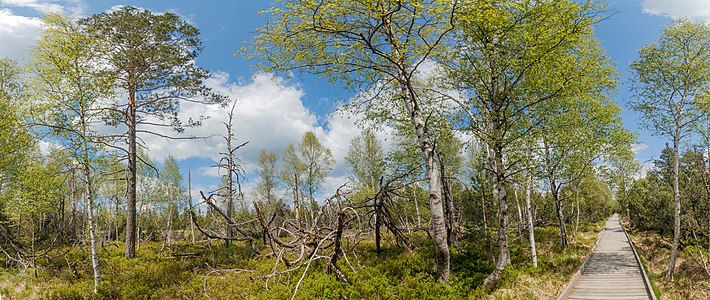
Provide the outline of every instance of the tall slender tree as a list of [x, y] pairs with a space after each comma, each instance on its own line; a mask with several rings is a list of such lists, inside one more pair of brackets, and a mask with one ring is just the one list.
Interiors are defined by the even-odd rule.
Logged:
[[179, 204], [178, 199], [185, 193], [181, 185], [183, 179], [178, 167], [176, 159], [171, 155], [170, 155], [164, 162], [159, 172], [159, 179], [165, 204], [165, 208], [164, 212], [166, 219], [166, 223], [167, 227], [165, 233], [165, 241], [169, 246], [173, 241], [173, 230], [179, 210]]
[[101, 120], [103, 113], [100, 101], [112, 95], [109, 83], [111, 78], [96, 67], [98, 54], [95, 42], [78, 22], [58, 15], [50, 14], [44, 20], [47, 27], [33, 51], [33, 60], [30, 67], [36, 75], [33, 86], [33, 98], [35, 102], [31, 111], [46, 113], [33, 115], [36, 124], [59, 138], [59, 142], [72, 151], [73, 155], [83, 173], [84, 198], [86, 203], [91, 247], [91, 257], [94, 276], [94, 292], [96, 295], [100, 280], [100, 273], [97, 248], [97, 240], [94, 216], [94, 198], [96, 190], [94, 182], [94, 163], [102, 147], [101, 136], [96, 133], [94, 128]]
[[[420, 71], [423, 65], [442, 45], [445, 37], [453, 28], [452, 19], [458, 1], [430, 0], [400, 1], [377, 0], [373, 1], [347, 1], [322, 0], [314, 1], [288, 0], [267, 11], [274, 20], [261, 28], [254, 40], [252, 56], [262, 59], [261, 67], [266, 70], [286, 73], [294, 70], [318, 74], [355, 91], [366, 91], [386, 85], [395, 91], [392, 97], [376, 97], [352, 105], [366, 109], [372, 107], [370, 100], [381, 101], [388, 104], [385, 113], [402, 112], [397, 117], [408, 119], [411, 127], [415, 130], [421, 154], [427, 170], [431, 218], [431, 234], [435, 243], [437, 268], [436, 281], [448, 281], [450, 270], [450, 252], [448, 248], [439, 166], [436, 162], [434, 144], [426, 119], [429, 112], [422, 106], [421, 91], [413, 84], [415, 75]], [[403, 110], [393, 109], [398, 104]]]
[[277, 163], [278, 157], [276, 153], [272, 153], [262, 149], [259, 153], [258, 163], [260, 180], [257, 185], [257, 191], [264, 199], [266, 203], [272, 204], [276, 199], [276, 195], [275, 195], [278, 184], [278, 169]]
[[[332, 165], [335, 164], [335, 160], [330, 149], [322, 145], [313, 131], [307, 131], [297, 146], [289, 145], [282, 156], [285, 164], [285, 168], [282, 172], [282, 177], [286, 182], [290, 182], [296, 189], [295, 197], [302, 199], [302, 196], [307, 198], [309, 202], [308, 207], [312, 218], [317, 206], [315, 199], [316, 193], [320, 191], [324, 181], [332, 169]], [[303, 204], [302, 200], [299, 205]]]
[[530, 114], [546, 113], [541, 105], [547, 102], [572, 97], [603, 86], [607, 80], [606, 76], [598, 77], [599, 69], [607, 69], [606, 65], [598, 63], [604, 58], [599, 51], [586, 51], [596, 49], [592, 25], [598, 21], [600, 16], [599, 7], [592, 2], [560, 1], [536, 1], [532, 0], [512, 1], [493, 0], [465, 2], [458, 14], [457, 23], [456, 47], [451, 50], [451, 58], [440, 59], [441, 63], [447, 66], [449, 77], [454, 87], [464, 91], [466, 99], [451, 97], [460, 107], [463, 115], [468, 117], [468, 126], [490, 153], [488, 167], [492, 171], [495, 182], [495, 196], [499, 205], [498, 236], [498, 256], [495, 269], [484, 281], [485, 290], [490, 291], [494, 288], [510, 261], [507, 232], [509, 208], [507, 183], [514, 167], [526, 157], [523, 152], [513, 150], [525, 148], [523, 138], [532, 134], [538, 122], [528, 122]]
[[710, 107], [710, 24], [685, 19], [680, 19], [665, 27], [662, 36], [647, 45], [639, 51], [639, 59], [631, 63], [631, 68], [635, 75], [632, 79], [632, 87], [637, 99], [630, 104], [631, 108], [643, 114], [642, 126], [657, 133], [672, 138], [672, 155], [673, 197], [675, 205], [674, 222], [674, 234], [667, 276], [670, 281], [674, 280], [676, 258], [681, 234], [681, 195], [679, 185], [679, 160], [680, 142], [692, 133], [693, 125], [705, 115]]
[[241, 187], [241, 177], [244, 172], [238, 161], [237, 154], [237, 150], [246, 145], [248, 142], [238, 145], [236, 143], [234, 124], [234, 114], [237, 102], [235, 100], [231, 109], [228, 113], [228, 120], [224, 123], [226, 130], [226, 135], [223, 136], [226, 144], [226, 151], [221, 153], [222, 157], [217, 167], [227, 172], [223, 177], [223, 185], [220, 192], [226, 200], [226, 215], [228, 222], [226, 229], [226, 234], [225, 245], [231, 245], [232, 241], [234, 228], [235, 224], [230, 223], [233, 219], [234, 209], [234, 199], [239, 196], [243, 204], [244, 199]]
[[385, 162], [382, 145], [371, 129], [365, 129], [361, 134], [350, 141], [350, 147], [345, 159], [351, 170], [352, 178], [359, 187], [368, 190], [375, 190], [379, 185], [379, 181], [385, 172]]

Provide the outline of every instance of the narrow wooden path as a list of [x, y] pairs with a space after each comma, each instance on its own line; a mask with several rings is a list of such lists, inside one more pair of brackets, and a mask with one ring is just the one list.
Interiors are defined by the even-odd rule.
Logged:
[[614, 215], [607, 220], [606, 227], [593, 250], [580, 269], [558, 299], [655, 299], [647, 278], [623, 228], [620, 226], [618, 216]]

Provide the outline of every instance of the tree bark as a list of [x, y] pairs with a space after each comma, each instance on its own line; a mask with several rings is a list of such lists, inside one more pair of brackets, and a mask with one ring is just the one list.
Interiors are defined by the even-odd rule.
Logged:
[[381, 228], [380, 230], [381, 224], [381, 204], [382, 202], [379, 196], [374, 199], [375, 211], [374, 210], [375, 216], [375, 237], [376, 249], [376, 253], [380, 253], [381, 251]]
[[[227, 136], [226, 140], [227, 144], [227, 170], [228, 174], [227, 209], [226, 213], [229, 220], [232, 220], [233, 211], [234, 189], [233, 183], [234, 183], [233, 173], [234, 169], [233, 153], [234, 149], [232, 149], [232, 125], [233, 109], [229, 115], [229, 124], [227, 124]], [[226, 234], [225, 245], [230, 246], [232, 243], [233, 231], [232, 224], [228, 223], [226, 229]]]
[[[498, 246], [498, 256], [495, 269], [484, 281], [483, 285], [485, 292], [491, 292], [500, 279], [506, 267], [510, 262], [507, 230], [508, 226], [508, 209], [507, 198], [505, 166], [503, 164], [503, 150], [501, 145], [493, 145], [493, 163], [496, 180], [496, 186], [495, 193], [499, 203]], [[499, 126], [497, 124], [493, 126]]]
[[563, 207], [558, 193], [559, 192], [554, 179], [554, 176], [550, 176], [551, 191], [556, 207], [556, 212], [559, 224], [560, 234], [560, 239], [562, 246], [566, 248], [569, 246], [568, 243], [567, 232], [564, 217]]
[[294, 200], [295, 216], [300, 227], [301, 225], [302, 227], [300, 212], [299, 192], [298, 185], [298, 174], [294, 172], [294, 186], [293, 190], [294, 194]]
[[417, 227], [420, 228], [421, 228], [421, 216], [418, 204], [417, 196], [416, 191], [415, 189], [412, 189], [412, 197], [414, 200], [416, 214], [417, 220]]
[[518, 217], [518, 227], [517, 225], [518, 230], [518, 234], [520, 235], [522, 231], [522, 229], [524, 222], [521, 209], [519, 200], [517, 190], [514, 186], [513, 188], [514, 196], [516, 204]]
[[680, 217], [681, 207], [679, 185], [679, 150], [680, 128], [679, 122], [676, 122], [676, 126], [673, 139], [673, 158], [672, 163], [674, 200], [675, 204], [674, 221], [674, 236], [671, 251], [671, 256], [669, 260], [669, 264], [667, 277], [672, 283], [674, 280], [675, 264], [679, 245], [680, 235]]
[[529, 240], [531, 252], [531, 255], [533, 267], [537, 267], [537, 257], [535, 241], [534, 226], [532, 208], [531, 203], [532, 181], [533, 176], [531, 171], [527, 171], [529, 172], [527, 180], [526, 189], [526, 196], [525, 196], [527, 215], [527, 222], [529, 234]]
[[188, 206], [190, 210], [190, 218], [191, 238], [191, 243], [195, 245], [195, 234], [194, 225], [195, 221], [193, 215], [192, 201], [191, 192], [191, 171], [192, 170], [188, 169]]
[[448, 245], [452, 245], [457, 246], [457, 243], [455, 234], [455, 211], [453, 197], [450, 185], [446, 178], [446, 172], [445, 167], [443, 161], [442, 155], [439, 155], [439, 160], [441, 175], [444, 201], [445, 205], [445, 211], [447, 234], [447, 241]]
[[580, 201], [578, 193], [578, 188], [580, 187], [577, 187], [576, 191], [575, 189], [576, 207], [576, 220], [575, 225], [574, 236], [576, 236], [578, 229], [579, 225], [580, 207]]
[[448, 282], [450, 273], [450, 254], [447, 242], [447, 236], [446, 223], [442, 202], [442, 191], [439, 166], [435, 157], [434, 145], [423, 116], [415, 94], [406, 73], [403, 68], [400, 68], [399, 81], [401, 89], [401, 95], [407, 110], [410, 115], [410, 120], [415, 129], [422, 155], [425, 161], [429, 187], [429, 193], [431, 220], [431, 234], [434, 241], [437, 267], [436, 274], [436, 278], [438, 282]]
[[76, 243], [77, 241], [76, 226], [76, 181], [75, 170], [72, 170], [71, 173], [72, 178], [71, 179], [71, 200], [70, 198], [71, 204], [71, 222], [70, 220], [71, 225], [72, 243]]
[[129, 102], [127, 110], [128, 140], [128, 145], [127, 200], [126, 233], [125, 241], [126, 247], [125, 258], [134, 258], [136, 254], [136, 231], [137, 227], [136, 220], [137, 215], [136, 206], [136, 161], [137, 157], [136, 130], [136, 87], [130, 84], [129, 89]]
[[85, 165], [85, 178], [86, 182], [85, 191], [85, 198], [87, 206], [87, 214], [88, 218], [90, 239], [91, 249], [91, 253], [92, 267], [94, 275], [94, 284], [93, 293], [97, 295], [97, 290], [100, 283], [100, 269], [99, 265], [97, 248], [96, 243], [96, 236], [94, 223], [93, 206], [93, 199], [91, 179], [89, 167]]
[[96, 234], [93, 210], [93, 195], [89, 149], [89, 145], [86, 120], [84, 118], [83, 106], [81, 107], [82, 113], [80, 117], [81, 125], [82, 153], [83, 155], [81, 164], [84, 170], [85, 188], [84, 196], [86, 205], [91, 249], [91, 257], [94, 283], [93, 292], [96, 295], [98, 291], [98, 287], [100, 283], [100, 271], [96, 241]]
[[559, 195], [559, 187], [556, 182], [555, 177], [555, 173], [554, 168], [551, 164], [550, 153], [549, 145], [544, 141], [545, 157], [547, 165], [547, 174], [550, 186], [550, 191], [552, 195], [556, 208], [556, 215], [558, 219], [559, 226], [560, 232], [560, 240], [563, 247], [568, 248], [568, 243], [567, 232], [564, 217], [563, 207]]

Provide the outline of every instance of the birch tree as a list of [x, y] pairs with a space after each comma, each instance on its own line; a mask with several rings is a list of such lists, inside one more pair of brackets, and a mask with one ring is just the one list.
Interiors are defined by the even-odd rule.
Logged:
[[36, 75], [33, 85], [33, 98], [36, 102], [32, 104], [32, 111], [38, 113], [33, 116], [33, 121], [54, 136], [58, 137], [57, 141], [72, 151], [73, 155], [83, 173], [84, 199], [86, 204], [91, 245], [91, 257], [94, 276], [94, 294], [96, 294], [100, 281], [100, 271], [98, 258], [97, 241], [94, 217], [94, 200], [95, 190], [93, 169], [95, 160], [101, 149], [101, 138], [93, 129], [100, 122], [104, 114], [99, 101], [111, 95], [109, 86], [110, 78], [101, 73], [96, 67], [96, 41], [89, 36], [84, 28], [78, 22], [57, 15], [49, 14], [44, 21], [47, 27], [32, 52], [33, 60], [30, 67]]
[[468, 127], [490, 152], [488, 166], [493, 174], [495, 182], [495, 195], [499, 207], [498, 230], [498, 255], [495, 269], [484, 281], [484, 289], [490, 291], [494, 288], [510, 261], [507, 230], [508, 226], [508, 191], [506, 186], [513, 171], [527, 156], [513, 149], [525, 149], [523, 138], [533, 133], [532, 128], [540, 124], [529, 122], [529, 115], [540, 112], [541, 104], [566, 97], [574, 97], [585, 87], [596, 88], [605, 83], [597, 81], [598, 69], [607, 67], [596, 63], [600, 61], [599, 52], [578, 51], [588, 44], [594, 45], [592, 25], [598, 21], [601, 13], [595, 4], [570, 1], [501, 1], [493, 0], [469, 2], [462, 6], [457, 22], [456, 47], [450, 51], [450, 59], [441, 59], [442, 64], [446, 64], [452, 86], [465, 92], [465, 99], [451, 98], [458, 103], [464, 117], [468, 117]]
[[449, 281], [450, 253], [447, 244], [445, 218], [442, 203], [440, 172], [435, 158], [434, 143], [425, 119], [428, 113], [421, 107], [420, 91], [413, 84], [414, 77], [421, 69], [422, 63], [431, 58], [433, 53], [439, 49], [445, 37], [453, 29], [452, 18], [458, 1], [426, 0], [405, 1], [369, 0], [340, 1], [326, 0], [310, 1], [292, 0], [277, 2], [278, 5], [265, 12], [273, 18], [267, 25], [259, 29], [249, 56], [263, 60], [259, 66], [266, 71], [283, 72], [297, 71], [317, 74], [356, 92], [366, 91], [381, 85], [391, 86], [396, 91], [393, 97], [375, 97], [357, 104], [366, 109], [374, 101], [382, 101], [403, 106], [410, 124], [415, 130], [422, 157], [425, 162], [428, 177], [432, 235], [434, 241], [437, 265], [436, 281]]
[[282, 179], [294, 187], [294, 199], [298, 215], [301, 208], [304, 209], [304, 198], [308, 198], [308, 206], [306, 210], [311, 213], [311, 219], [317, 208], [317, 204], [314, 197], [321, 189], [324, 181], [332, 169], [332, 165], [335, 164], [335, 160], [330, 149], [322, 145], [313, 131], [307, 131], [303, 136], [301, 141], [295, 146], [291, 144], [287, 148], [282, 156], [284, 163], [284, 168], [282, 171]]
[[384, 158], [383, 149], [381, 143], [377, 138], [372, 130], [366, 129], [359, 135], [350, 141], [350, 146], [345, 159], [350, 168], [352, 179], [361, 189], [368, 191], [374, 191], [379, 185], [380, 178], [384, 176], [386, 164]]
[[632, 89], [637, 98], [629, 106], [643, 115], [641, 125], [646, 128], [671, 139], [673, 144], [672, 149], [673, 200], [675, 204], [674, 219], [674, 235], [667, 275], [667, 279], [674, 281], [675, 266], [681, 232], [681, 195], [679, 185], [679, 158], [680, 142], [691, 134], [694, 124], [708, 113], [710, 93], [710, 25], [686, 19], [680, 19], [665, 27], [662, 36], [646, 45], [639, 52], [639, 59], [631, 63], [631, 69], [635, 76], [632, 79]]
[[[554, 203], [560, 230], [560, 242], [565, 247], [569, 246], [568, 236], [563, 208], [569, 195], [565, 196], [560, 192], [564, 187], [579, 184], [586, 174], [594, 171], [596, 162], [610, 159], [620, 153], [630, 151], [632, 141], [634, 137], [623, 126], [622, 121], [619, 115], [621, 110], [615, 104], [608, 101], [605, 94], [612, 88], [613, 78], [607, 78], [610, 84], [605, 91], [601, 86], [588, 92], [581, 92], [570, 99], [563, 99], [543, 105], [548, 114], [541, 113], [536, 115], [543, 115], [541, 122], [540, 135], [542, 143], [541, 156], [544, 171]], [[597, 73], [597, 83], [602, 79], [603, 73]]]
[[3, 187], [12, 176], [16, 169], [24, 160], [32, 145], [33, 140], [27, 131], [26, 123], [23, 122], [20, 116], [23, 84], [19, 76], [19, 70], [15, 62], [8, 59], [0, 58], [0, 150], [4, 154], [0, 156], [0, 194], [4, 191]]

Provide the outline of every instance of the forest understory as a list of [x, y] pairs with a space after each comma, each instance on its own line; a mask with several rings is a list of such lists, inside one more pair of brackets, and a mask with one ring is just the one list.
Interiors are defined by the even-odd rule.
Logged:
[[[710, 290], [710, 23], [681, 18], [664, 25], [658, 37], [641, 48], [633, 62], [615, 62], [596, 33], [598, 24], [615, 15], [603, 1], [538, 0], [281, 1], [257, 14], [264, 20], [233, 53], [256, 70], [250, 76], [295, 92], [276, 106], [304, 108], [306, 123], [275, 124], [249, 119], [244, 101], [280, 120], [286, 118], [256, 99], [241, 99], [242, 79], [197, 65], [204, 46], [197, 24], [170, 10], [160, 12], [122, 5], [84, 17], [47, 13], [35, 20], [43, 25], [22, 62], [0, 57], [0, 299], [555, 299], [589, 252], [608, 217], [616, 212], [627, 220], [662, 299], [704, 299]], [[321, 97], [301, 89], [298, 80], [303, 74], [329, 84], [317, 105], [325, 111], [312, 115], [302, 100]], [[640, 128], [665, 139], [665, 147], [649, 145], [630, 129], [625, 108], [635, 112]], [[648, 146], [661, 155], [641, 163], [636, 156]], [[340, 116], [349, 119], [343, 134], [335, 134]], [[244, 129], [250, 126], [264, 131], [248, 137]], [[628, 88], [629, 101], [618, 93]], [[258, 88], [270, 99], [269, 88]]]
[[[525, 236], [516, 236], [511, 244], [511, 263], [494, 293], [486, 294], [481, 287], [483, 280], [493, 269], [491, 262], [495, 254], [492, 236], [470, 237], [461, 243], [461, 251], [452, 251], [452, 278], [450, 284], [436, 283], [432, 244], [423, 232], [410, 234], [415, 247], [412, 251], [384, 242], [381, 254], [376, 253], [372, 237], [362, 241], [349, 259], [350, 267], [342, 269], [349, 281], [345, 283], [335, 275], [326, 273], [324, 264], [314, 263], [304, 278], [294, 299], [554, 299], [576, 271], [603, 228], [604, 221], [582, 225], [570, 240], [570, 247], [563, 249], [560, 244], [556, 226], [541, 226], [535, 228], [538, 245], [539, 267], [533, 268], [529, 262], [529, 250]], [[181, 241], [161, 251], [163, 244], [159, 242], [142, 242], [137, 259], [126, 259], [122, 242], [108, 241], [100, 248], [99, 255], [104, 272], [97, 299], [289, 299], [304, 270], [297, 270], [273, 276], [288, 269], [282, 266], [274, 269], [274, 259], [260, 255], [247, 243], [237, 242], [230, 246], [217, 242], [200, 241], [193, 245], [187, 241]], [[58, 249], [37, 262], [37, 267], [19, 271], [5, 270], [0, 275], [0, 295], [5, 299], [91, 299], [92, 274], [89, 246]], [[514, 229], [510, 234], [514, 238], [517, 234]]]

